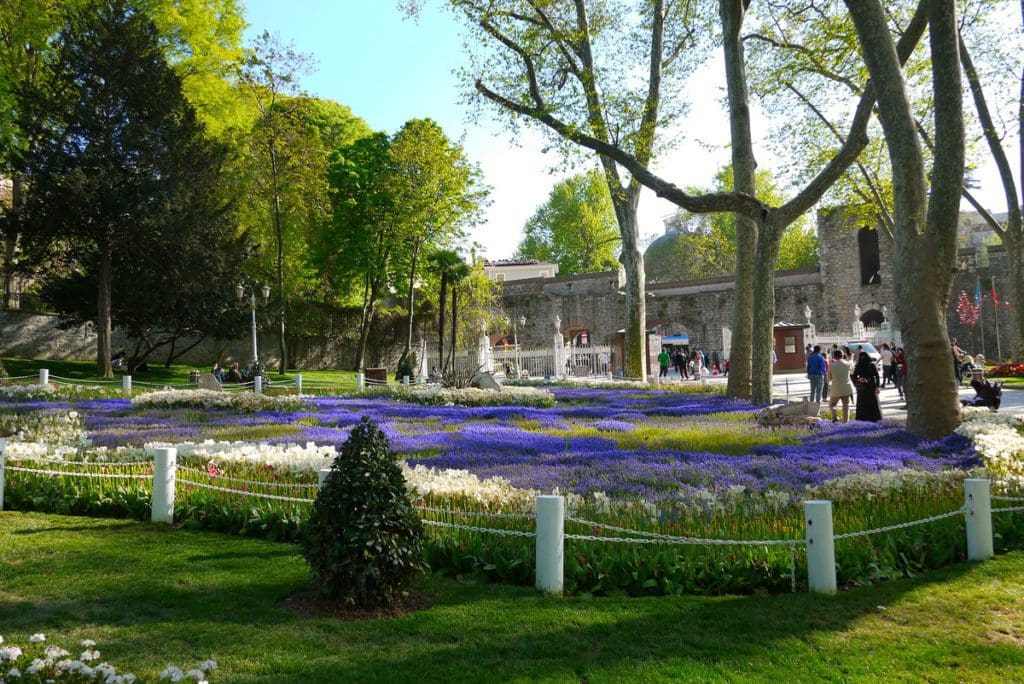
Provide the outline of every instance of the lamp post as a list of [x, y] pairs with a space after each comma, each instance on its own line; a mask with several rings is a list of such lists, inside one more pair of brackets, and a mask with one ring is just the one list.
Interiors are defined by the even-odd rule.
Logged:
[[[260, 369], [258, 358], [258, 342], [256, 312], [256, 288], [253, 286], [249, 288], [250, 295], [251, 315], [251, 329], [253, 356], [253, 370], [254, 374], [258, 374]], [[270, 288], [267, 284], [261, 287], [261, 292], [265, 304], [269, 302]], [[241, 283], [236, 286], [236, 294], [239, 300], [243, 300], [246, 289]]]
[[[517, 379], [522, 377], [520, 352], [518, 340], [518, 336], [517, 319], [513, 318], [512, 322], [513, 326], [514, 342], [515, 351], [516, 375]], [[525, 327], [526, 321], [525, 315], [521, 315], [518, 319], [518, 327]]]

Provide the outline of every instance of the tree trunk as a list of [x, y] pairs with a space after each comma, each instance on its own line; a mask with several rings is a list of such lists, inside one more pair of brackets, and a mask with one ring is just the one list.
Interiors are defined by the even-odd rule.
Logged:
[[111, 315], [112, 258], [111, 249], [108, 240], [99, 245], [99, 257], [96, 330], [97, 338], [97, 375], [106, 378], [113, 378], [112, 361], [112, 328]]
[[[751, 397], [752, 359], [754, 354], [763, 361], [764, 350], [755, 353], [753, 346], [754, 312], [755, 297], [760, 301], [766, 296], [764, 292], [755, 292], [755, 265], [758, 240], [758, 226], [751, 218], [735, 213], [736, 229], [736, 270], [727, 392], [730, 397]], [[734, 190], [755, 196], [754, 180], [756, 164], [753, 152], [741, 29], [749, 0], [720, 0], [719, 7], [722, 24], [731, 135]], [[769, 387], [771, 367], [769, 350], [767, 371]], [[774, 262], [767, 266], [773, 269]], [[770, 288], [775, 283], [770, 279]]]
[[447, 272], [442, 271], [441, 276], [438, 316], [438, 363], [442, 374], [447, 369], [446, 360], [444, 352], [444, 345], [446, 314], [446, 304], [448, 280]]
[[454, 374], [456, 372], [457, 324], [458, 285], [458, 283], [452, 283], [451, 292], [452, 292], [451, 301], [451, 334], [450, 343], [451, 369]]
[[619, 216], [620, 231], [623, 238], [620, 260], [625, 272], [625, 279], [627, 314], [625, 348], [624, 373], [626, 377], [646, 382], [647, 378], [646, 302], [645, 283], [645, 272], [643, 256], [639, 246], [639, 234], [635, 211], [628, 211]]
[[414, 332], [414, 316], [415, 294], [416, 271], [420, 246], [417, 242], [413, 249], [410, 264], [410, 270], [408, 284], [409, 288], [407, 300], [408, 319], [407, 322], [407, 333], [404, 348], [402, 355], [403, 361], [410, 354]]
[[277, 251], [276, 265], [277, 285], [277, 293], [281, 300], [279, 315], [279, 375], [285, 375], [288, 361], [287, 354], [286, 327], [287, 299], [284, 287], [283, 268], [284, 256], [283, 233], [283, 223], [281, 217], [281, 192], [280, 188], [275, 141], [271, 140], [269, 148], [271, 167], [273, 202], [273, 219]]
[[354, 370], [359, 371], [363, 369], [366, 345], [368, 335], [370, 315], [371, 294], [370, 287], [370, 279], [367, 275], [364, 279], [364, 288], [363, 305], [361, 311], [359, 333], [359, 340], [357, 344], [357, 350]]
[[[1024, 240], [1024, 236], [1018, 230], [1013, 238], [1009, 232], [1003, 240], [1003, 245], [1007, 252], [1009, 277], [1009, 300], [1013, 306], [1010, 311], [1011, 331], [1011, 354], [1014, 362], [1020, 363], [1022, 359], [1021, 341], [1024, 340], [1024, 307], [1018, 304], [1024, 301]], [[995, 358], [994, 350], [999, 347], [994, 347], [989, 358]], [[1000, 312], [995, 308], [995, 316]]]
[[772, 376], [773, 372], [772, 351], [774, 340], [775, 308], [774, 273], [778, 258], [779, 245], [783, 228], [770, 223], [761, 227], [758, 236], [754, 278], [754, 295], [751, 399], [754, 404], [761, 405], [771, 404], [772, 399]]

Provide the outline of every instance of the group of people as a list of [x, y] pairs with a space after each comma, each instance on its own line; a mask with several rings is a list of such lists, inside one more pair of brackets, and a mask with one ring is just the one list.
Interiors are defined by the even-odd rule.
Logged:
[[728, 361], [722, 361], [717, 351], [713, 351], [710, 355], [703, 350], [695, 349], [686, 354], [680, 347], [670, 352], [669, 348], [665, 347], [658, 356], [659, 366], [659, 377], [668, 377], [670, 368], [674, 368], [680, 379], [689, 379], [700, 380], [705, 373], [725, 376], [728, 372]]
[[907, 368], [905, 354], [902, 348], [891, 349], [888, 344], [883, 344], [881, 350], [882, 370], [881, 375], [876, 363], [866, 351], [859, 347], [854, 349], [833, 345], [828, 359], [819, 345], [810, 348], [807, 359], [807, 373], [810, 383], [810, 401], [819, 402], [828, 399], [833, 423], [838, 421], [837, 406], [842, 403], [842, 422], [849, 422], [849, 406], [852, 398], [856, 395], [855, 420], [876, 422], [881, 420], [880, 391], [891, 382], [903, 399]]
[[234, 362], [228, 370], [223, 369], [218, 362], [214, 362], [211, 373], [220, 384], [231, 383], [242, 383], [250, 381], [256, 374], [251, 368], [241, 369], [238, 362]]

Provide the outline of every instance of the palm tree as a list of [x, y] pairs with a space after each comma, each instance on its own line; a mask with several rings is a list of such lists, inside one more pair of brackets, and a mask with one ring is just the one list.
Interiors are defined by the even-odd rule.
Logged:
[[444, 352], [444, 339], [447, 292], [451, 272], [460, 264], [465, 265], [458, 253], [452, 250], [438, 250], [430, 255], [428, 259], [430, 270], [440, 275], [440, 286], [438, 316], [438, 359], [444, 372], [446, 364], [446, 358]]
[[457, 331], [458, 315], [458, 286], [461, 281], [468, 277], [470, 270], [469, 266], [464, 262], [460, 258], [457, 264], [455, 264], [448, 270], [447, 277], [451, 287], [452, 300], [451, 313], [451, 366], [454, 372]]

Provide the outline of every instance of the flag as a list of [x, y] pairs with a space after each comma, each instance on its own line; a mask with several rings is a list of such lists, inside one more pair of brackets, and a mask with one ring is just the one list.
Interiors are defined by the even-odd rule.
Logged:
[[980, 307], [982, 302], [982, 293], [980, 285], [980, 276], [976, 282], [975, 305]]
[[990, 297], [994, 303], [995, 307], [998, 307], [1000, 303], [996, 292], [995, 285], [995, 279], [993, 275], [991, 285]]

